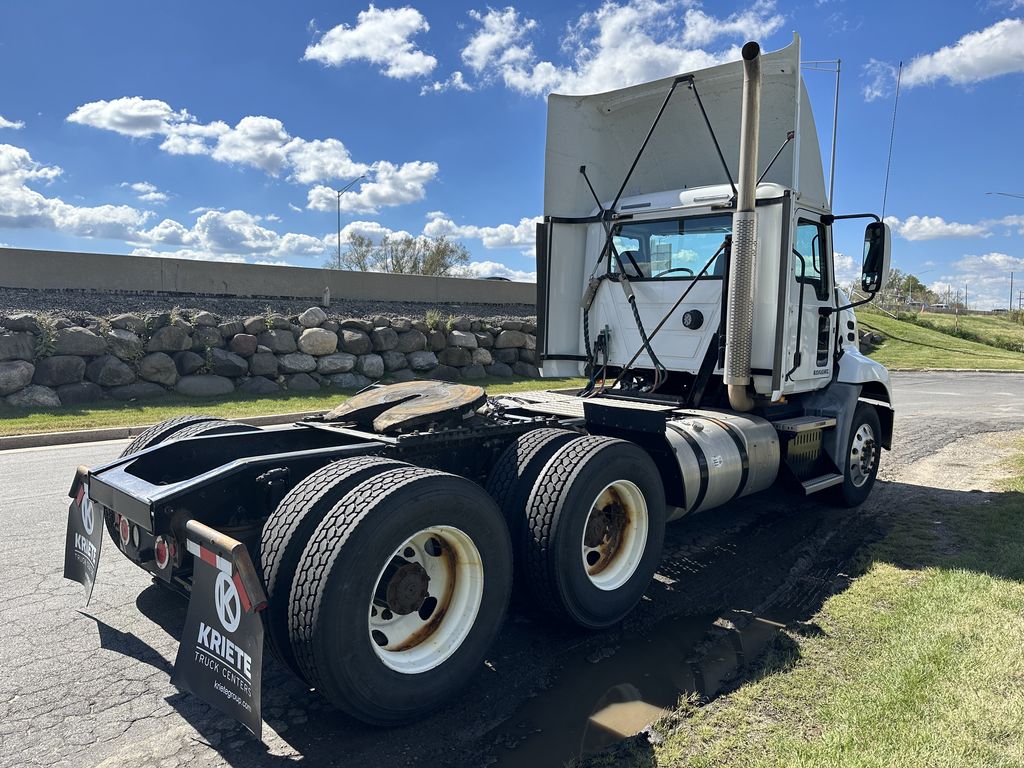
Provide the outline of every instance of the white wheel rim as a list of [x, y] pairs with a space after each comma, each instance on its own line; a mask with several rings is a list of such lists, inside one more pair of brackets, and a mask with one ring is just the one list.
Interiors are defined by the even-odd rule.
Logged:
[[386, 561], [377, 578], [368, 609], [368, 629], [372, 648], [384, 664], [395, 671], [407, 674], [418, 674], [434, 668], [446, 660], [461, 646], [475, 623], [483, 598], [484, 574], [480, 553], [471, 538], [461, 530], [448, 526], [435, 526], [421, 530], [408, 538]]
[[635, 572], [644, 554], [649, 526], [648, 510], [645, 498], [637, 485], [627, 480], [618, 480], [608, 484], [598, 495], [587, 514], [581, 545], [582, 564], [588, 579], [599, 589], [609, 592], [622, 587]]
[[854, 436], [851, 445], [849, 460], [851, 482], [856, 487], [862, 487], [870, 478], [875, 465], [877, 452], [875, 436], [872, 427], [866, 423], [860, 425]]

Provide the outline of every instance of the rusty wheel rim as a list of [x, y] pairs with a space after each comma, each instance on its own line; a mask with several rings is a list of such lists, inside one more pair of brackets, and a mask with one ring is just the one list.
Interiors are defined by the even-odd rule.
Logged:
[[473, 626], [482, 602], [484, 576], [480, 553], [470, 537], [459, 529], [448, 526], [435, 526], [421, 530], [407, 538], [388, 559], [378, 575], [370, 601], [368, 620], [371, 647], [386, 666], [401, 673], [416, 674], [430, 670], [446, 661], [463, 643]]
[[581, 545], [581, 552], [584, 571], [591, 583], [601, 590], [610, 591], [620, 588], [632, 577], [639, 565], [645, 551], [649, 525], [648, 508], [642, 492], [636, 484], [624, 479], [611, 482], [598, 494], [587, 515]]

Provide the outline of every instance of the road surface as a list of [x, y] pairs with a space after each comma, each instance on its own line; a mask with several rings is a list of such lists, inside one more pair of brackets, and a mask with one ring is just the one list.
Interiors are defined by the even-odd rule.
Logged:
[[[547, 708], [584, 722], [593, 703], [583, 694], [566, 698], [573, 706], [548, 703], [549, 691], [566, 691], [569, 669], [597, 669], [670, 621], [684, 623], [678, 658], [694, 653], [717, 617], [732, 612], [775, 610], [790, 618], [807, 619], [842, 582], [850, 558], [903, 503], [957, 504], [987, 457], [973, 456], [929, 474], [920, 470], [942, 449], [979, 434], [1024, 429], [1024, 374], [894, 374], [897, 411], [895, 450], [884, 456], [880, 481], [868, 503], [855, 512], [832, 510], [780, 490], [669, 526], [662, 569], [642, 604], [622, 626], [596, 635], [531, 620], [529, 610], [514, 610], [487, 665], [466, 693], [441, 712], [416, 725], [390, 730], [367, 728], [338, 713], [267, 658], [263, 687], [264, 746], [192, 695], [180, 692], [168, 682], [187, 603], [159, 588], [108, 545], [90, 607], [83, 607], [81, 586], [61, 579], [68, 488], [76, 465], [97, 465], [120, 454], [127, 441], [0, 452], [0, 711], [0, 766], [274, 766], [301, 762], [308, 765], [531, 765], [560, 748], [570, 756], [580, 742], [572, 724], [535, 722]], [[955, 487], [935, 478], [940, 473], [961, 473]]]

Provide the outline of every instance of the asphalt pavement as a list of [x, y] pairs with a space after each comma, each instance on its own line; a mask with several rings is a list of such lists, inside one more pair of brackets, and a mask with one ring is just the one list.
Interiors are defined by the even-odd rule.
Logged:
[[[489, 739], [569, 653], [601, 646], [602, 637], [545, 626], [514, 615], [498, 644], [494, 664], [451, 709], [418, 726], [389, 731], [367, 728], [347, 720], [271, 661], [265, 660], [264, 695], [265, 745], [259, 745], [238, 726], [170, 684], [169, 677], [185, 612], [185, 601], [156, 586], [106, 542], [91, 605], [84, 607], [81, 586], [62, 580], [62, 558], [70, 481], [77, 465], [98, 465], [119, 455], [128, 440], [0, 452], [0, 762], [0, 766], [78, 766], [275, 765], [299, 761], [314, 765], [464, 764], [465, 755], [487, 755]], [[1024, 374], [944, 373], [894, 373], [898, 440], [882, 466], [897, 467], [931, 454], [947, 443], [976, 433], [1024, 429]], [[733, 522], [701, 522], [668, 537], [666, 573], [682, 578], [704, 557], [708, 574], [715, 573], [715, 557], [744, 548], [742, 525], [764, 525], [766, 505], [736, 503]], [[682, 588], [659, 591], [640, 612], [653, 620], [682, 610], [713, 611], [763, 587], [757, 561], [749, 561], [740, 577], [725, 567], [720, 578], [690, 592]], [[760, 560], [764, 568], [795, 568], [824, 518], [808, 503], [774, 502], [787, 522], [772, 524], [786, 555]]]

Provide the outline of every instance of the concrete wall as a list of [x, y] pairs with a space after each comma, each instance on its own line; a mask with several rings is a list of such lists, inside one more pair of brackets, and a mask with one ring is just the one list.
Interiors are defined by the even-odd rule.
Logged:
[[179, 259], [5, 248], [0, 248], [0, 287], [38, 289], [73, 289], [145, 293], [149, 292], [320, 299], [325, 285], [330, 288], [332, 300], [350, 299], [396, 301], [512, 304], [535, 304], [536, 284], [473, 279], [353, 272], [314, 268], [271, 266]]

